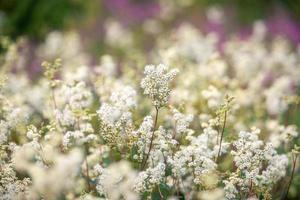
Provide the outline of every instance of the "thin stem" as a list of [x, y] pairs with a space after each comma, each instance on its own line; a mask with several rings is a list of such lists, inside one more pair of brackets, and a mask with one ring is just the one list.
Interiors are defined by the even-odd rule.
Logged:
[[51, 88], [51, 95], [54, 106], [54, 107], [56, 111], [57, 107], [55, 96], [54, 90], [55, 89]]
[[[53, 102], [54, 108], [55, 112], [56, 111], [58, 107], [57, 106], [55, 95], [54, 89], [52, 87], [51, 90], [51, 97]], [[61, 129], [62, 125], [59, 119], [57, 119], [58, 124]], [[54, 115], [55, 117], [55, 113], [54, 111]]]
[[160, 189], [160, 186], [158, 184], [158, 189], [160, 197], [162, 200], [164, 198], [162, 193]]
[[179, 180], [176, 180], [176, 184], [177, 188], [176, 192], [176, 196], [179, 197], [179, 191], [180, 193], [179, 189], [180, 190], [179, 184]]
[[86, 153], [85, 160], [86, 174], [86, 180], [89, 192], [90, 191], [91, 191], [90, 179], [89, 172], [89, 168], [87, 159], [88, 155], [88, 147], [89, 146], [85, 145], [85, 149]]
[[292, 105], [289, 105], [285, 114], [286, 115], [285, 118], [285, 122], [284, 123], [286, 127], [288, 125], [290, 120], [289, 121], [290, 115], [290, 110], [292, 109]]
[[[217, 144], [219, 144], [220, 131], [218, 130], [217, 140]], [[209, 138], [209, 134], [207, 134], [208, 136]], [[208, 139], [207, 141], [209, 141]]]
[[226, 110], [224, 113], [224, 119], [222, 129], [220, 141], [219, 146], [218, 154], [216, 159], [216, 163], [217, 162], [220, 155], [222, 142], [225, 129], [227, 114]]
[[147, 163], [147, 161], [149, 157], [149, 155], [152, 149], [154, 137], [154, 135], [156, 128], [158, 117], [158, 113], [159, 109], [156, 107], [155, 106], [156, 111], [155, 115], [155, 119], [152, 133], [150, 144], [149, 149], [146, 155], [146, 156], [145, 160], [144, 157], [142, 162], [141, 169], [142, 171], [145, 167]]
[[91, 191], [90, 179], [89, 172], [89, 168], [87, 160], [87, 156], [85, 159], [86, 169], [86, 178], [87, 176], [86, 180], [87, 178], [86, 182], [87, 180], [88, 190]]
[[78, 130], [80, 130], [80, 119], [78, 115], [77, 120], [77, 121], [76, 125]]
[[247, 197], [250, 197], [252, 193], [252, 189], [253, 185], [252, 178], [250, 181], [249, 191]]
[[293, 156], [293, 163], [292, 172], [288, 185], [287, 190], [283, 199], [283, 200], [287, 199], [287, 198], [291, 184], [294, 176], [296, 164], [297, 158], [297, 154], [294, 158]]

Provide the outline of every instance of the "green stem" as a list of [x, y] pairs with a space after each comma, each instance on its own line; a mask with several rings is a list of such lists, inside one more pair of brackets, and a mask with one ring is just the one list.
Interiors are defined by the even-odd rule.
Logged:
[[294, 176], [296, 164], [297, 158], [297, 154], [294, 158], [293, 156], [293, 163], [292, 172], [288, 185], [287, 190], [283, 199], [283, 200], [287, 199], [287, 198], [291, 184]]
[[141, 170], [145, 170], [144, 169], [147, 163], [147, 161], [149, 157], [150, 153], [152, 149], [154, 137], [154, 135], [156, 128], [158, 117], [158, 113], [159, 109], [156, 107], [155, 106], [156, 111], [154, 124], [151, 138], [149, 149], [146, 155], [146, 156], [145, 160], [144, 157], [142, 162], [141, 169]]
[[219, 146], [218, 154], [216, 159], [216, 163], [217, 162], [221, 152], [221, 147], [224, 133], [225, 129], [227, 114], [226, 110], [224, 114], [224, 119], [222, 129], [220, 141]]
[[86, 174], [86, 180], [88, 188], [88, 191], [91, 191], [90, 177], [89, 174], [89, 167], [87, 159], [88, 155], [88, 148], [86, 144], [85, 146], [85, 152], [86, 150], [85, 160]]

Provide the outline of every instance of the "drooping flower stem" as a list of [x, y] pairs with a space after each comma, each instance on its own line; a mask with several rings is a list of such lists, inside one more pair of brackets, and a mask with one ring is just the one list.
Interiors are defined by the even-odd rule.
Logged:
[[227, 114], [226, 110], [224, 113], [224, 117], [222, 129], [221, 136], [220, 140], [218, 153], [216, 158], [216, 162], [217, 162], [221, 152], [221, 147], [224, 133], [225, 129]]
[[287, 198], [291, 184], [294, 177], [295, 170], [296, 166], [296, 163], [298, 155], [293, 155], [293, 161], [292, 172], [288, 185], [286, 192], [283, 199], [282, 200], [288, 199]]
[[142, 171], [145, 167], [147, 163], [147, 161], [149, 157], [150, 153], [152, 149], [154, 137], [154, 134], [156, 129], [158, 117], [159, 109], [158, 107], [155, 107], [156, 112], [155, 115], [155, 119], [154, 123], [153, 128], [151, 139], [148, 152], [147, 151], [146, 157], [143, 157], [143, 160], [141, 165], [141, 169]]

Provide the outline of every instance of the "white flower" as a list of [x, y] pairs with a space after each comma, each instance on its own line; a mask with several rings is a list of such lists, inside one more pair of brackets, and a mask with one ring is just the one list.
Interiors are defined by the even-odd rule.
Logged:
[[118, 107], [119, 108], [122, 110], [126, 111], [137, 106], [136, 97], [136, 92], [133, 88], [129, 86], [125, 86], [114, 92], [112, 94], [110, 98], [110, 100], [114, 106]]
[[132, 33], [123, 26], [118, 21], [111, 19], [107, 19], [104, 24], [105, 30], [105, 40], [109, 45], [119, 47], [126, 47], [131, 45], [133, 41], [133, 37]]
[[84, 138], [84, 133], [80, 131], [76, 130], [77, 131], [68, 131], [63, 137], [63, 146], [67, 147], [68, 146], [69, 146], [71, 142], [70, 140], [73, 139], [76, 141], [80, 139]]
[[278, 155], [276, 151], [271, 143], [267, 143], [265, 148], [264, 150], [264, 154], [265, 158], [268, 162], [267, 168], [265, 169], [259, 177], [259, 184], [266, 185], [273, 185], [283, 177], [286, 175], [286, 169], [288, 165], [288, 157], [285, 155]]
[[104, 55], [100, 58], [101, 60], [101, 64], [100, 66], [96, 68], [96, 72], [103, 74], [103, 75], [108, 77], [116, 75], [117, 67], [116, 63], [115, 62], [111, 56], [109, 55]]
[[8, 138], [8, 134], [10, 133], [9, 128], [9, 127], [8, 123], [2, 120], [0, 122], [0, 145], [6, 142]]
[[170, 93], [169, 85], [170, 81], [172, 81], [177, 73], [179, 72], [178, 69], [174, 69], [168, 72], [168, 67], [162, 64], [157, 65], [159, 66], [150, 65], [146, 65], [144, 72], [145, 76], [142, 80], [141, 82], [141, 86], [144, 90], [144, 94], [148, 96], [152, 101], [153, 104], [157, 109], [166, 105], [168, 101]]
[[37, 128], [35, 126], [31, 125], [31, 127], [30, 125], [26, 134], [27, 138], [31, 140], [36, 139], [34, 138], [38, 138], [40, 137], [40, 133], [39, 135]]
[[[272, 188], [273, 185], [283, 177], [285, 176], [286, 168], [288, 165], [288, 160], [286, 155], [278, 155], [276, 151], [271, 143], [267, 143], [264, 149], [261, 147], [265, 144], [257, 138], [261, 130], [253, 128], [251, 132], [247, 132], [241, 131], [239, 134], [239, 139], [233, 143], [235, 150], [231, 151], [231, 153], [234, 157], [234, 161], [238, 171], [242, 172], [244, 175], [238, 182], [238, 183], [242, 190], [248, 190], [249, 182], [256, 186], [262, 187], [266, 186]], [[264, 163], [265, 167], [264, 171], [262, 168]]]
[[189, 114], [191, 115], [185, 115], [181, 113], [176, 109], [174, 109], [172, 110], [174, 121], [175, 119], [175, 124], [176, 132], [180, 134], [184, 133], [188, 131], [188, 127], [192, 121], [193, 119], [193, 115]]
[[228, 200], [236, 199], [236, 195], [238, 194], [238, 191], [235, 186], [231, 181], [224, 180], [223, 182], [225, 185], [224, 189], [225, 193], [225, 199]]
[[149, 168], [145, 171], [139, 173], [138, 177], [135, 181], [134, 188], [135, 191], [140, 193], [148, 191], [152, 191], [153, 188], [159, 184], [162, 180], [165, 174], [165, 164], [163, 163], [158, 163], [156, 167], [152, 168]]
[[59, 195], [63, 192], [67, 191], [72, 188], [75, 183], [75, 178], [79, 172], [82, 161], [83, 156], [80, 150], [76, 149], [71, 150], [68, 154], [58, 154], [51, 149], [46, 150], [46, 152], [51, 151], [51, 153], [54, 153], [53, 159], [53, 163], [51, 166], [47, 167], [38, 163], [33, 163], [32, 159], [34, 155], [34, 151], [28, 146], [24, 146], [17, 150], [14, 155], [13, 160], [14, 167], [18, 170], [27, 172], [32, 179], [32, 183], [31, 185], [32, 191], [39, 195], [43, 196], [48, 199], [57, 199]]
[[151, 116], [146, 116], [143, 121], [138, 130], [138, 132], [142, 133], [146, 133], [146, 134], [150, 132], [153, 126], [153, 120]]
[[85, 133], [93, 133], [94, 131], [93, 126], [92, 128], [92, 124], [88, 123], [81, 123], [80, 126], [80, 130]]
[[283, 76], [276, 80], [276, 81], [272, 86], [272, 87], [265, 91], [266, 101], [266, 107], [268, 112], [272, 115], [276, 115], [284, 111], [288, 108], [287, 102], [285, 101], [283, 97], [286, 95], [289, 95], [291, 92], [289, 88], [290, 88], [291, 82], [290, 78], [286, 76]]
[[95, 172], [98, 174], [96, 180], [96, 188], [98, 193], [105, 196], [108, 199], [114, 200], [118, 200], [122, 198], [121, 197], [125, 199], [136, 200], [138, 199], [138, 195], [133, 191], [132, 186], [134, 183], [136, 175], [135, 171], [133, 171], [129, 163], [125, 161], [120, 161], [122, 162], [115, 163], [109, 166], [108, 168], [104, 168], [98, 164], [94, 167]]
[[293, 139], [298, 136], [298, 134], [297, 127], [294, 125], [288, 125], [286, 126], [279, 124], [278, 120], [271, 120], [267, 122], [266, 126], [268, 130], [271, 134], [269, 137], [270, 142], [276, 147], [278, 147], [283, 143], [287, 143]]
[[132, 132], [132, 135], [139, 139], [135, 142], [137, 149], [137, 155], [134, 156], [135, 159], [137, 159], [141, 160], [143, 157], [146, 149], [150, 143], [151, 137], [152, 136], [153, 120], [151, 116], [146, 116], [138, 129], [138, 130]]
[[211, 108], [215, 108], [219, 106], [222, 101], [222, 95], [218, 90], [217, 88], [211, 85], [210, 85], [207, 90], [203, 90], [201, 94], [202, 94], [202, 96], [206, 99], [208, 103], [208, 107]]
[[82, 109], [86, 108], [90, 106], [92, 102], [92, 96], [91, 92], [87, 89], [87, 87], [85, 83], [81, 81], [75, 84], [69, 85], [63, 85], [62, 88], [59, 92], [58, 98], [62, 98], [65, 104], [69, 104], [70, 108], [73, 109]]
[[99, 110], [97, 112], [98, 116], [106, 123], [112, 126], [113, 126], [116, 121], [120, 119], [122, 113], [121, 112], [119, 109], [106, 103], [103, 103]]
[[121, 88], [114, 92], [112, 94], [110, 98], [110, 103], [103, 103], [100, 108], [97, 112], [98, 115], [102, 121], [111, 126], [115, 126], [118, 121], [122, 121], [127, 122], [131, 121], [131, 113], [132, 112], [128, 111], [136, 106], [136, 91], [132, 88], [130, 86], [126, 86], [123, 88]]
[[56, 118], [60, 123], [63, 126], [73, 126], [75, 124], [76, 120], [76, 118], [74, 114], [71, 110], [69, 106], [68, 105], [61, 111], [57, 109], [55, 110], [55, 114]]
[[206, 131], [206, 133], [201, 134], [197, 137], [191, 136], [187, 137], [191, 142], [191, 144], [187, 146], [182, 146], [180, 150], [175, 153], [173, 160], [169, 158], [169, 161], [172, 167], [172, 171], [176, 176], [181, 177], [191, 173], [195, 174], [193, 179], [194, 183], [199, 184], [201, 183], [201, 176], [216, 169], [217, 165], [213, 159], [215, 154], [213, 150], [210, 146], [214, 146], [209, 136]]
[[239, 133], [239, 140], [235, 141], [233, 144], [236, 150], [234, 150], [230, 153], [234, 156], [234, 161], [236, 165], [239, 169], [244, 170], [245, 173], [249, 173], [253, 170], [257, 169], [258, 165], [263, 158], [262, 156], [262, 152], [260, 148], [263, 144], [263, 142], [257, 138], [260, 131], [259, 129], [253, 129], [253, 131], [252, 132], [248, 132], [242, 131]]
[[271, 185], [277, 183], [280, 179], [286, 175], [286, 169], [288, 165], [288, 159], [286, 155], [275, 155], [269, 160], [267, 168], [262, 173], [262, 181], [261, 179], [262, 184], [267, 185]]

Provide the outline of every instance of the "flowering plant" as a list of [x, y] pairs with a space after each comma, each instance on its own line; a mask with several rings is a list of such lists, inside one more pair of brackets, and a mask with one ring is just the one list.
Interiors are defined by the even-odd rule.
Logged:
[[[258, 24], [249, 40], [231, 39], [224, 43], [224, 52], [220, 54], [212, 37], [202, 35], [191, 25], [184, 24], [172, 32], [174, 37], [160, 36], [163, 41], [157, 40], [149, 57], [154, 61], [159, 61], [163, 64], [148, 65], [144, 56], [138, 53], [133, 57], [130, 50], [125, 56], [121, 72], [117, 69], [118, 64], [112, 55], [102, 55], [99, 65], [88, 67], [87, 55], [81, 51], [79, 41], [75, 33], [63, 35], [51, 33], [46, 43], [40, 46], [41, 56], [50, 61], [42, 63], [44, 75], [33, 80], [28, 77], [22, 64], [26, 57], [16, 50], [22, 41], [6, 45], [6, 52], [1, 56], [0, 107], [0, 199], [194, 199], [214, 200], [257, 199], [285, 199], [292, 190], [294, 177], [298, 177], [299, 136], [293, 111], [297, 111], [300, 100], [295, 87], [300, 85], [300, 56], [283, 38], [266, 41], [262, 25]], [[72, 52], [59, 45], [53, 47], [53, 41], [63, 44], [73, 44]], [[133, 44], [127, 43], [116, 48], [127, 48], [134, 51]], [[60, 52], [61, 59], [55, 59], [56, 52]]]

